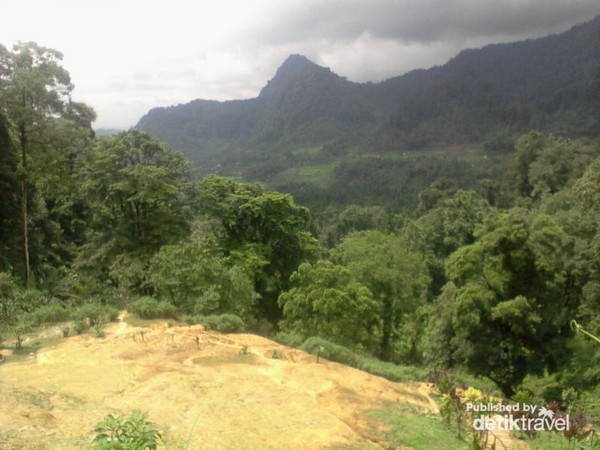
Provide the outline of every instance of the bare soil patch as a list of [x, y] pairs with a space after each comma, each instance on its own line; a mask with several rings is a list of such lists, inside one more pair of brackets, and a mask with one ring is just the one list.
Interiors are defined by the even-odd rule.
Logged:
[[105, 338], [99, 339], [92, 334], [70, 337], [19, 360], [8, 358], [0, 367], [0, 449], [70, 449], [89, 448], [95, 424], [109, 414], [128, 414], [134, 409], [147, 410], [150, 419], [163, 431], [170, 449], [315, 449], [348, 448], [374, 449], [389, 448], [366, 418], [367, 412], [392, 402], [438, 411], [426, 383], [395, 383], [339, 364], [321, 360], [316, 364], [316, 357], [255, 335], [242, 334], [226, 335], [204, 331], [202, 327], [170, 327], [166, 324], [153, 324], [151, 328], [132, 326], [123, 321], [107, 326]]

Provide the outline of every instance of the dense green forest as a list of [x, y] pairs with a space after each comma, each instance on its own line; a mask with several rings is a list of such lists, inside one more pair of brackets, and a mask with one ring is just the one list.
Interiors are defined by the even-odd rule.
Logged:
[[[109, 320], [116, 308], [126, 308], [144, 317], [168, 317], [221, 329], [258, 332], [295, 345], [313, 341], [333, 359], [338, 349], [432, 372], [456, 370], [492, 380], [505, 397], [558, 403], [565, 408], [582, 408], [594, 415], [600, 392], [600, 346], [574, 330], [572, 320], [593, 334], [600, 335], [600, 140], [592, 133], [567, 137], [559, 133], [525, 131], [513, 142], [512, 132], [502, 137], [502, 158], [465, 159], [433, 154], [407, 160], [380, 159], [375, 155], [343, 162], [335, 169], [348, 183], [340, 193], [315, 188], [300, 198], [321, 194], [318, 216], [291, 195], [261, 185], [211, 174], [199, 180], [184, 155], [144, 131], [133, 129], [113, 136], [95, 137], [91, 125], [96, 116], [90, 107], [72, 100], [73, 85], [57, 51], [23, 42], [12, 49], [0, 47], [0, 326], [3, 338], [21, 344], [21, 336], [41, 323], [70, 317], [82, 326]], [[476, 81], [467, 79], [462, 85], [465, 103], [480, 91]], [[577, 115], [588, 115], [591, 99], [582, 99]], [[347, 117], [349, 121], [361, 121], [369, 108]], [[245, 123], [240, 117], [240, 126], [218, 131], [243, 133]], [[378, 182], [361, 179], [368, 171], [376, 171]], [[265, 97], [283, 87], [269, 84]], [[214, 126], [228, 126], [216, 116]], [[561, 122], [558, 110], [550, 123]]]

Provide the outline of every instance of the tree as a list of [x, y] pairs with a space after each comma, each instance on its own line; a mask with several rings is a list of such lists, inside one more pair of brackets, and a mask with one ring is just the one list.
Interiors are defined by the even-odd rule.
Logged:
[[392, 358], [394, 342], [401, 337], [399, 331], [403, 321], [407, 315], [416, 309], [420, 302], [425, 300], [429, 281], [424, 260], [420, 254], [411, 250], [405, 241], [399, 236], [389, 235], [376, 231], [366, 231], [349, 235], [332, 252], [333, 260], [347, 268], [355, 279], [366, 286], [372, 293], [375, 300], [378, 304], [378, 314], [382, 323], [382, 328], [378, 351], [379, 356], [386, 361]]
[[253, 316], [257, 295], [254, 290], [252, 280], [244, 268], [234, 264], [230, 257], [225, 257], [219, 249], [213, 236], [206, 237], [175, 245], [165, 245], [150, 260], [148, 281], [158, 296], [177, 306], [183, 311], [202, 315], [231, 313], [247, 319]]
[[317, 242], [309, 231], [310, 217], [308, 209], [297, 205], [291, 195], [274, 192], [267, 192], [261, 185], [253, 184], [239, 183], [216, 176], [210, 176], [200, 183], [198, 195], [199, 202], [198, 209], [219, 223], [219, 241], [226, 254], [238, 259], [253, 261], [255, 290], [260, 295], [259, 306], [262, 316], [273, 323], [277, 323], [281, 318], [281, 310], [277, 302], [280, 293], [288, 289], [290, 276], [302, 262], [309, 260], [316, 254]]
[[[71, 93], [73, 89], [69, 74], [61, 65], [62, 56], [60, 52], [40, 46], [32, 42], [16, 44], [11, 52], [0, 44], [0, 113], [5, 115], [16, 137], [16, 144], [20, 155], [17, 173], [20, 180], [20, 197], [23, 256], [23, 278], [25, 286], [29, 286], [31, 275], [31, 221], [30, 217], [32, 189], [36, 184], [35, 167], [31, 165], [56, 142], [57, 135], [56, 131], [61, 128], [60, 122], [74, 124], [76, 129], [85, 128], [91, 137], [91, 123], [95, 118], [93, 111], [85, 105], [71, 102]], [[53, 166], [45, 166], [47, 170]]]
[[474, 192], [459, 190], [449, 197], [442, 200], [432, 209], [416, 220], [408, 223], [403, 230], [412, 246], [425, 254], [430, 276], [432, 280], [431, 289], [432, 294], [436, 296], [447, 281], [444, 272], [444, 262], [447, 257], [460, 247], [475, 242], [475, 230], [481, 225], [485, 217], [493, 211], [488, 203]]
[[9, 128], [6, 120], [2, 114], [0, 114], [0, 271], [5, 271], [10, 270], [17, 259], [16, 257], [22, 253], [19, 248], [19, 197], [19, 183], [16, 174], [17, 162], [15, 156], [15, 151], [9, 131]]
[[390, 216], [382, 206], [364, 206], [351, 204], [346, 207], [334, 218], [330, 218], [331, 223], [322, 231], [323, 239], [326, 243], [328, 247], [332, 247], [340, 242], [343, 237], [353, 232], [374, 229], [385, 232], [391, 228], [391, 220]]
[[554, 194], [567, 186], [570, 182], [579, 177], [590, 160], [583, 150], [582, 146], [577, 141], [551, 136], [546, 136], [538, 132], [530, 132], [519, 139], [516, 146], [515, 160], [514, 161], [517, 193], [524, 197], [529, 197], [533, 199], [538, 199], [545, 195]]
[[486, 376], [495, 382], [508, 398], [527, 374], [541, 374], [544, 370], [555, 371], [565, 359], [566, 345], [571, 335], [569, 320], [577, 310], [579, 290], [573, 284], [568, 265], [569, 249], [562, 246], [566, 241], [564, 231], [548, 216], [513, 210], [493, 216], [486, 221], [485, 227], [478, 233], [476, 242], [462, 247], [452, 254], [446, 265], [447, 277], [457, 286], [453, 296], [453, 327], [455, 336], [451, 344], [454, 358], [465, 365], [476, 375]]
[[292, 288], [279, 296], [279, 304], [283, 311], [283, 318], [280, 324], [282, 330], [300, 334], [305, 338], [311, 336], [318, 336], [339, 344], [353, 347], [360, 346], [371, 350], [379, 332], [380, 326], [379, 307], [368, 288], [353, 279], [351, 272], [346, 268], [321, 259], [314, 264], [303, 263], [291, 277]]
[[186, 206], [185, 189], [187, 165], [181, 154], [146, 133], [136, 130], [131, 130], [110, 138], [100, 139], [83, 153], [79, 161], [79, 172], [83, 180], [83, 191], [91, 212], [91, 233], [78, 262], [79, 266], [91, 270], [102, 278], [110, 278], [122, 287], [136, 291], [142, 290], [147, 262], [163, 245], [176, 243], [189, 234], [189, 212]]

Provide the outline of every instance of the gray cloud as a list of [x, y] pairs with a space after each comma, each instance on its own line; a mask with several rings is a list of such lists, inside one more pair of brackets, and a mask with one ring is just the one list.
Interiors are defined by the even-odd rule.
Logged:
[[71, 72], [77, 99], [91, 104], [98, 112], [98, 127], [130, 127], [152, 107], [183, 103], [199, 98], [222, 100], [254, 97], [275, 73], [277, 68], [290, 53], [300, 53], [354, 81], [379, 81], [414, 69], [443, 64], [462, 49], [541, 36], [565, 30], [600, 14], [599, 0], [221, 0], [217, 2], [191, 2], [187, 0], [88, 0], [84, 2], [72, 0], [21, 0], [7, 3], [4, 14], [12, 19], [0, 26], [0, 43], [8, 45], [18, 40], [32, 40], [65, 53], [65, 68]]
[[589, 20], [600, 13], [600, 6], [596, 0], [499, 0], [493, 1], [471, 0], [372, 0], [367, 2], [359, 0], [333, 0], [325, 1], [309, 0], [296, 7], [278, 11], [270, 28], [257, 32], [261, 38], [273, 43], [281, 44], [319, 37], [329, 40], [351, 40], [365, 33], [384, 39], [428, 43], [444, 39], [466, 39], [485, 36], [514, 35], [529, 35], [541, 32], [548, 33], [563, 29], [575, 23]]

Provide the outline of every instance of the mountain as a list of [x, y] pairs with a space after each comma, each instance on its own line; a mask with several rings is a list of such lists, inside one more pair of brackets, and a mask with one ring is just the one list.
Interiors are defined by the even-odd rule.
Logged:
[[[198, 100], [182, 105], [153, 109], [141, 118], [137, 126], [168, 142], [196, 162], [201, 174], [212, 172], [264, 181], [297, 194], [297, 184], [323, 188], [340, 187], [341, 172], [350, 165], [354, 172], [363, 164], [377, 165], [382, 158], [392, 162], [408, 155], [450, 154], [448, 149], [510, 151], [514, 137], [533, 129], [576, 138], [597, 139], [600, 135], [600, 16], [563, 33], [515, 43], [490, 45], [480, 49], [464, 50], [444, 65], [425, 70], [418, 70], [378, 83], [354, 83], [298, 54], [289, 56], [255, 99], [222, 102]], [[420, 187], [429, 181], [424, 179], [418, 183]]]
[[377, 119], [371, 111], [374, 106], [362, 86], [347, 80], [299, 55], [290, 55], [255, 99], [221, 102], [198, 99], [183, 105], [153, 109], [138, 122], [137, 128], [147, 131], [166, 141], [206, 167], [206, 163], [227, 164], [229, 157], [223, 159], [223, 150], [227, 155], [233, 150], [239, 158], [250, 157], [253, 149], [276, 148], [283, 145], [304, 146], [336, 141], [345, 136], [354, 135], [363, 127], [377, 123]]

